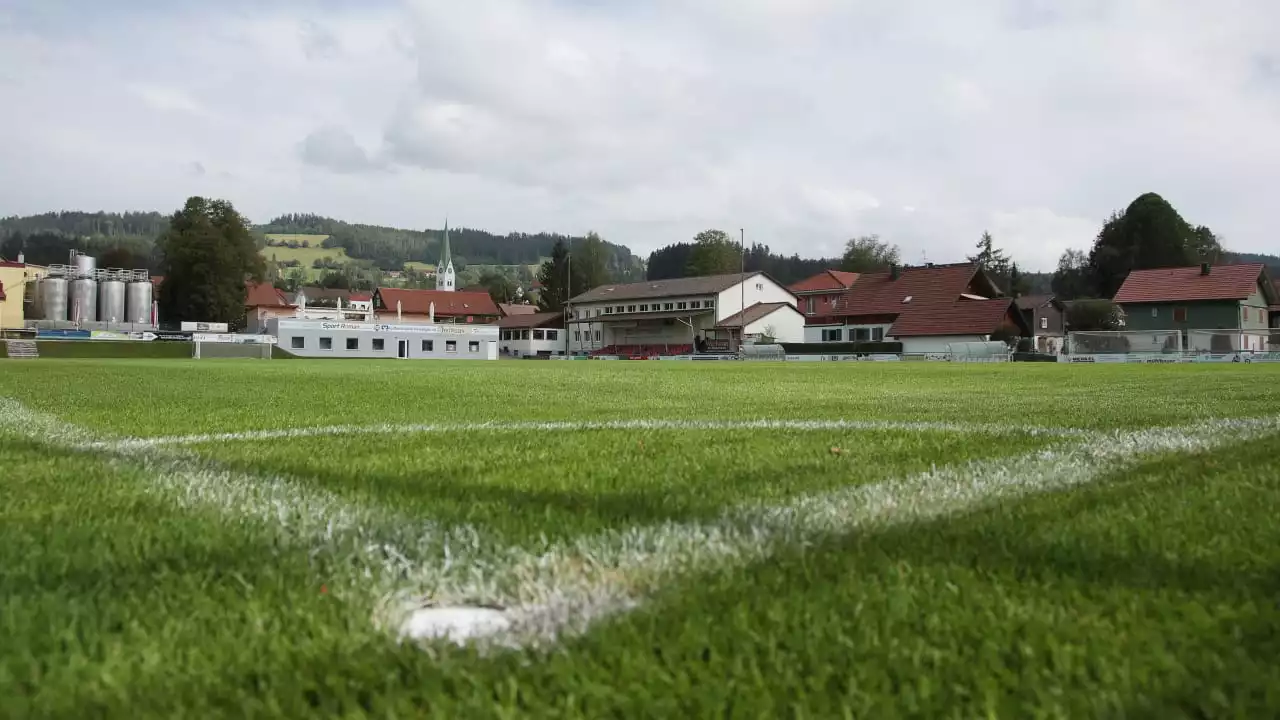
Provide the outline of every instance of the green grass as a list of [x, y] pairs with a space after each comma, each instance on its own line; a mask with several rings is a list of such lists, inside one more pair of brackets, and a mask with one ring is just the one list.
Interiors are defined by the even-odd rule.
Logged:
[[325, 248], [320, 246], [328, 235], [266, 235], [268, 239], [283, 241], [293, 240], [298, 242], [307, 241], [311, 246], [295, 248], [276, 246], [264, 246], [260, 252], [264, 259], [282, 262], [293, 260], [300, 262], [302, 269], [307, 272], [308, 282], [318, 280], [326, 270], [313, 268], [314, 261], [327, 258], [341, 264], [345, 264], [351, 260], [344, 247]]
[[[1169, 443], [1100, 470], [1076, 489], [996, 495], [973, 505], [949, 505], [960, 494], [1019, 479], [1032, 481], [1144, 441], [1146, 429], [1279, 414], [1280, 367], [845, 364], [220, 361], [44, 359], [6, 365], [0, 375], [0, 714], [5, 717], [986, 717], [1270, 717], [1280, 713], [1280, 523], [1280, 438], [1273, 427], [1190, 452]], [[509, 650], [400, 642], [379, 625], [385, 593], [405, 588], [447, 599], [521, 598], [540, 589], [571, 593], [578, 587], [622, 592], [636, 607], [619, 607], [549, 645]], [[178, 446], [77, 449], [87, 438], [159, 437], [232, 432]], [[765, 419], [863, 421], [869, 427], [702, 427], [697, 422]], [[640, 420], [689, 421], [683, 426], [612, 428], [536, 424]], [[376, 429], [258, 437], [251, 431], [373, 425]], [[905, 513], [934, 501], [942, 511], [883, 522], [857, 519]], [[1035, 427], [1088, 429], [1089, 438], [1030, 433]], [[934, 474], [960, 473], [956, 492], [940, 492]], [[883, 486], [885, 479], [924, 477], [914, 485]], [[952, 424], [907, 428], [885, 422]]]

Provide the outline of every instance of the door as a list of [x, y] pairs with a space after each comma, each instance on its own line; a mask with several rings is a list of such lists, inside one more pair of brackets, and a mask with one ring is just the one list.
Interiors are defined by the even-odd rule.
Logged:
[[408, 359], [408, 341], [403, 339], [398, 340], [398, 359]]

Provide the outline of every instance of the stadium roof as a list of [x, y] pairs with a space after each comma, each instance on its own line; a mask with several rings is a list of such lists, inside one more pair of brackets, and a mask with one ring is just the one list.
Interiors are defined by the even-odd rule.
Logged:
[[859, 277], [859, 273], [854, 273], [828, 269], [823, 272], [791, 285], [788, 289], [797, 294], [844, 290], [852, 286]]
[[735, 286], [740, 282], [764, 274], [757, 271], [744, 274], [732, 274], [647, 281], [637, 283], [602, 285], [571, 299], [569, 303], [607, 302], [618, 300], [636, 300], [717, 294]]
[[436, 290], [418, 290], [395, 288], [379, 288], [374, 292], [375, 309], [385, 312], [395, 312], [398, 301], [402, 313], [429, 315], [431, 303], [435, 304], [435, 315], [452, 317], [473, 315], [488, 316], [499, 316], [500, 312], [488, 293], [460, 291], [455, 292]]
[[789, 303], [780, 302], [778, 303], [757, 303], [749, 307], [745, 311], [737, 313], [726, 318], [717, 324], [717, 327], [740, 327], [749, 325], [783, 308], [788, 308], [800, 315], [799, 310]]
[[541, 313], [509, 315], [499, 320], [499, 327], [505, 329], [554, 327], [555, 328], [564, 328], [564, 314], [558, 311]]
[[1241, 300], [1248, 297], [1258, 290], [1260, 283], [1272, 295], [1267, 301], [1275, 302], [1275, 289], [1269, 281], [1263, 263], [1233, 265], [1211, 265], [1206, 275], [1201, 266], [1137, 270], [1131, 271], [1113, 300], [1117, 303], [1142, 303]]

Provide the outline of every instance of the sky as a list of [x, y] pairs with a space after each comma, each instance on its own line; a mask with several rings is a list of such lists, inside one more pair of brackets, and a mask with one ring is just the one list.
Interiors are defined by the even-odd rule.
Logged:
[[642, 254], [714, 227], [806, 258], [838, 255], [846, 239], [872, 233], [901, 247], [905, 262], [961, 262], [985, 230], [1027, 270], [1050, 271], [1066, 248], [1087, 249], [1106, 218], [1144, 192], [1159, 192], [1192, 223], [1209, 225], [1233, 251], [1280, 252], [1269, 209], [1280, 186], [1280, 4], [1270, 0], [757, 0], [219, 0], [0, 0], [0, 216], [59, 210], [176, 210], [191, 194], [227, 198], [256, 223], [285, 212], [312, 212], [350, 221], [410, 228], [473, 227], [498, 232], [597, 232]]

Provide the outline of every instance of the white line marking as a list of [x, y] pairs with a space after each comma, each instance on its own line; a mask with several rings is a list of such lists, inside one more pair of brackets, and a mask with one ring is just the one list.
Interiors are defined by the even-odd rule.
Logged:
[[699, 431], [766, 430], [803, 430], [901, 431], [940, 432], [997, 435], [1019, 435], [1063, 437], [1088, 435], [1088, 431], [1068, 428], [1051, 428], [1019, 425], [939, 422], [867, 421], [836, 419], [814, 420], [700, 420], [641, 419], [635, 420], [508, 422], [498, 421], [467, 423], [348, 425], [288, 428], [179, 436], [140, 437], [90, 443], [88, 449], [119, 449], [190, 445], [226, 442], [342, 436], [493, 432], [547, 432], [613, 430], [676, 430]]

